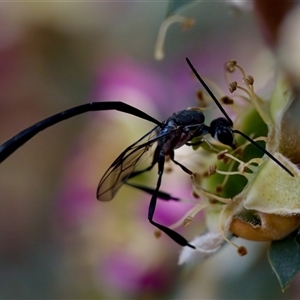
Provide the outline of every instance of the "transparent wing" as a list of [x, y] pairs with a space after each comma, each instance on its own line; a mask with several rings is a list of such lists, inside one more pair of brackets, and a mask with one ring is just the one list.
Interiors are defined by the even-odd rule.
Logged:
[[159, 126], [157, 126], [133, 144], [124, 150], [116, 159], [105, 173], [99, 183], [97, 190], [97, 198], [101, 201], [108, 201], [112, 200], [115, 195], [124, 182], [130, 175], [134, 170], [137, 165], [141, 160], [143, 156], [149, 153], [149, 149], [161, 138], [167, 134], [160, 134], [159, 130]]

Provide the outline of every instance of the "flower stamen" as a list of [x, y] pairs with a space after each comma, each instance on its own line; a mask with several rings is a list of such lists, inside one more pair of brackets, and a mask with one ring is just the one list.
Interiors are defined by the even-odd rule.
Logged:
[[189, 18], [179, 15], [172, 15], [164, 20], [160, 27], [157, 38], [154, 51], [154, 56], [156, 60], [162, 60], [164, 57], [164, 51], [163, 49], [167, 31], [172, 24], [177, 23], [181, 23], [184, 29], [188, 29], [194, 25], [195, 21], [193, 18]]
[[[228, 83], [229, 87], [229, 90], [231, 93], [238, 89], [241, 90], [246, 93], [249, 98], [249, 99], [242, 96], [240, 96], [240, 98], [249, 102], [253, 103], [253, 104], [255, 108], [266, 124], [268, 124], [269, 118], [268, 114], [263, 109], [264, 105], [263, 101], [257, 96], [254, 90], [254, 77], [250, 75], [246, 75], [246, 74], [243, 68], [237, 64], [237, 62], [233, 60], [231, 60], [225, 64], [226, 75], [226, 79]], [[245, 84], [247, 88], [244, 88], [239, 85], [235, 80], [233, 83], [231, 79], [230, 81], [230, 73], [232, 73], [237, 69], [241, 72], [242, 76], [243, 83]]]
[[194, 181], [194, 185], [197, 189], [200, 195], [202, 195], [201, 194], [205, 196], [209, 199], [210, 203], [220, 202], [222, 203], [229, 204], [233, 202], [233, 199], [231, 198], [224, 198], [214, 194], [206, 190], [200, 186]]
[[225, 233], [225, 231], [221, 223], [222, 218], [226, 209], [227, 209], [227, 205], [225, 205], [222, 209], [220, 213], [219, 218], [218, 225], [220, 233], [225, 241], [229, 244], [236, 248], [237, 248], [237, 253], [241, 256], [243, 256], [247, 254], [247, 248], [244, 246], [243, 245], [241, 246], [233, 242], [229, 239], [227, 237]]
[[215, 169], [215, 173], [217, 173], [223, 175], [242, 175], [246, 177], [247, 179], [247, 174], [251, 174], [250, 173], [245, 171], [245, 169], [248, 169], [254, 172], [257, 170], [257, 166], [255, 165], [261, 165], [263, 161], [261, 158], [254, 158], [248, 161], [249, 162], [244, 162], [236, 157], [228, 153], [223, 154], [227, 157], [231, 158], [231, 159], [239, 164], [238, 169], [237, 171], [231, 171], [231, 168], [230, 168], [226, 171]]
[[180, 218], [177, 222], [167, 227], [173, 230], [183, 225], [184, 227], [188, 227], [191, 223], [193, 219], [196, 215], [198, 213], [209, 205], [207, 204], [209, 203], [201, 202], [191, 209], [181, 218]]

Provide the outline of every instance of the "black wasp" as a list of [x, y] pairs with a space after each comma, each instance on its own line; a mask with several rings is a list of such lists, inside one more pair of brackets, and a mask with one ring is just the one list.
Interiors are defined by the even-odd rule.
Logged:
[[[185, 172], [191, 175], [191, 171], [174, 159], [174, 150], [184, 145], [193, 146], [191, 140], [196, 137], [202, 137], [208, 134], [218, 141], [235, 149], [234, 133], [238, 133], [266, 154], [282, 168], [292, 176], [294, 175], [282, 164], [266, 150], [242, 132], [233, 129], [233, 123], [214, 95], [195, 69], [187, 57], [187, 62], [193, 72], [219, 108], [225, 117], [218, 118], [212, 121], [209, 127], [204, 123], [205, 119], [203, 114], [200, 110], [190, 109], [183, 110], [175, 113], [162, 123], [138, 109], [122, 102], [93, 102], [77, 106], [47, 118], [22, 131], [0, 146], [0, 162], [4, 161], [7, 157], [39, 132], [57, 123], [83, 113], [91, 111], [112, 110], [117, 110], [147, 120], [156, 124], [154, 128], [137, 141], [123, 151], [112, 164], [101, 179], [97, 189], [97, 198], [101, 201], [111, 201], [119, 189], [124, 183], [152, 194], [148, 212], [148, 218], [151, 223], [175, 241], [182, 246], [188, 246], [195, 249], [186, 239], [172, 229], [158, 223], [153, 220], [158, 197], [164, 200], [179, 200], [170, 195], [159, 190], [161, 184], [165, 161], [167, 156]], [[128, 180], [144, 172], [151, 170], [157, 163], [158, 167], [158, 178], [155, 190], [153, 189], [129, 183]], [[157, 144], [154, 153], [152, 162], [148, 168], [138, 171], [134, 171], [141, 158], [155, 143]]]

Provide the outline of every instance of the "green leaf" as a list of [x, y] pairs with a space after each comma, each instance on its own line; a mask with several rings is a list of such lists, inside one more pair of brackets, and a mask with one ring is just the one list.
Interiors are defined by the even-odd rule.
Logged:
[[269, 261], [280, 283], [282, 291], [286, 289], [294, 276], [299, 272], [300, 268], [300, 232], [297, 230], [285, 238], [281, 240], [272, 242], [268, 255]]
[[167, 11], [167, 17], [168, 17], [175, 14], [179, 11], [186, 8], [187, 6], [196, 1], [197, 0], [187, 0], [183, 1], [177, 0], [169, 0], [169, 3]]

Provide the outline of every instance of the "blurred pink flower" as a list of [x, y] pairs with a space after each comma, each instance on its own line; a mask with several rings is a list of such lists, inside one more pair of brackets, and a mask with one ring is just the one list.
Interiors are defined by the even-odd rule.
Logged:
[[123, 251], [117, 251], [110, 254], [99, 264], [97, 273], [100, 279], [105, 274], [104, 281], [108, 289], [114, 291], [112, 296], [122, 295], [126, 294], [127, 296], [136, 297], [141, 294], [148, 295], [165, 293], [174, 279], [170, 275], [172, 272], [172, 267], [169, 265], [161, 266], [163, 265], [149, 265], [147, 261], [143, 262], [140, 261], [130, 253], [127, 253]]

